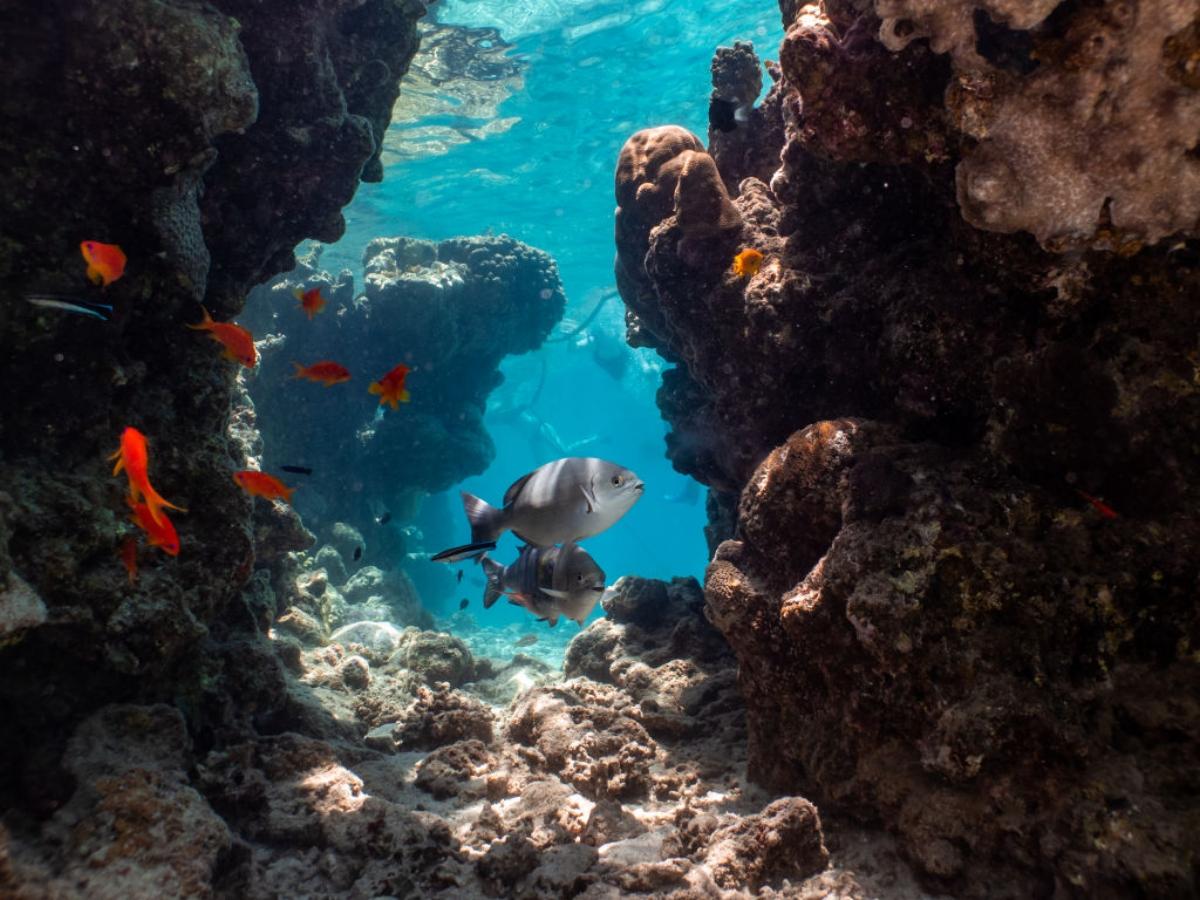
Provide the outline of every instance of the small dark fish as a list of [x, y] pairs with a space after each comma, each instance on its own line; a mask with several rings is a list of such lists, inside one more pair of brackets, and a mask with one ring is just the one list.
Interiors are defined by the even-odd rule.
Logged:
[[283, 471], [295, 474], [308, 475], [313, 475], [313, 469], [309, 467], [289, 465], [283, 465], [279, 467]]
[[393, 515], [389, 512], [385, 512], [377, 519], [377, 523], [381, 525], [386, 524], [391, 521]]
[[467, 608], [469, 604], [468, 598], [462, 598], [459, 604], [459, 609], [463, 610]]
[[457, 573], [456, 578], [457, 583], [461, 584], [464, 576], [464, 571], [460, 569]]
[[356, 546], [354, 550], [353, 557], [354, 560], [357, 561], [361, 559], [363, 552], [362, 546]]
[[513, 644], [516, 647], [527, 647], [537, 643], [539, 639], [537, 635], [533, 634], [526, 634]]
[[37, 307], [60, 310], [93, 317], [103, 321], [107, 321], [112, 311], [112, 305], [91, 302], [79, 298], [42, 294], [27, 294], [24, 299], [29, 303]]

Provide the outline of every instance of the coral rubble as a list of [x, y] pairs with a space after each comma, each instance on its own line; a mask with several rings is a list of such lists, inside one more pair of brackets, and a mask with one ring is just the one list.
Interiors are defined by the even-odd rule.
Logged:
[[[633, 342], [653, 346], [673, 364], [658, 392], [674, 466], [708, 484], [713, 558], [706, 580], [707, 613], [735, 650], [748, 713], [750, 775], [777, 790], [802, 793], [835, 819], [882, 823], [929, 886], [973, 896], [1181, 896], [1195, 890], [1199, 714], [1196, 660], [1200, 534], [1194, 510], [1200, 413], [1195, 337], [1200, 330], [1200, 268], [1194, 243], [1200, 202], [1194, 155], [1200, 85], [1189, 75], [1198, 13], [1195, 3], [828, 2], [782, 2], [787, 30], [773, 90], [756, 114], [729, 119], [717, 100], [746, 47], [717, 54], [709, 148], [680, 127], [660, 126], [631, 136], [616, 167], [617, 276]], [[695, 230], [682, 171], [710, 157], [729, 194], [704, 183], [712, 228]], [[775, 140], [773, 173], [746, 169], [745, 144]], [[742, 276], [730, 264], [744, 247], [765, 255], [760, 271]]]

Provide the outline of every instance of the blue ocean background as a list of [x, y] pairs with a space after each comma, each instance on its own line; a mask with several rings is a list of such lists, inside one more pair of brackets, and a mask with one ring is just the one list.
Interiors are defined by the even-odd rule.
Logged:
[[[663, 362], [651, 351], [624, 345], [623, 304], [613, 295], [613, 173], [621, 145], [635, 130], [661, 124], [680, 124], [705, 137], [712, 51], [737, 40], [752, 40], [762, 59], [774, 58], [782, 35], [778, 12], [760, 3], [697, 4], [686, 0], [647, 0], [641, 3], [552, 0], [518, 4], [494, 0], [449, 0], [431, 6], [429, 17], [440, 24], [498, 29], [511, 58], [524, 64], [523, 85], [498, 107], [502, 127], [440, 115], [432, 121], [394, 123], [391, 137], [412, 147], [426, 125], [471, 128], [487, 136], [456, 144], [444, 152], [391, 160], [381, 184], [363, 184], [345, 214], [348, 225], [344, 239], [323, 251], [322, 268], [361, 271], [362, 248], [374, 237], [402, 235], [438, 240], [460, 235], [503, 232], [550, 253], [556, 259], [568, 298], [566, 321], [554, 334], [560, 337], [609, 296], [587, 332], [603, 346], [559, 339], [530, 354], [505, 359], [505, 382], [493, 395], [492, 404], [519, 403], [533, 395], [545, 365], [547, 377], [533, 410], [568, 444], [584, 442], [577, 455], [597, 455], [632, 468], [648, 484], [644, 499], [616, 526], [585, 544], [612, 582], [625, 573], [666, 579], [681, 575], [702, 577], [706, 560], [704, 492], [674, 471], [665, 456], [665, 427], [654, 402]], [[510, 482], [551, 458], [528, 434], [489, 415], [485, 421], [498, 449], [490, 469], [458, 486], [497, 504]], [[452, 615], [464, 596], [480, 626], [534, 626], [527, 612], [505, 604], [483, 611], [479, 569], [472, 568], [452, 593], [422, 599], [439, 618]], [[465, 542], [469, 535], [456, 490], [430, 499], [420, 520], [428, 544]], [[494, 556], [506, 563], [515, 558], [518, 541], [507, 534]], [[610, 372], [597, 363], [597, 354], [607, 355]], [[568, 621], [557, 630], [573, 634], [577, 627]]]

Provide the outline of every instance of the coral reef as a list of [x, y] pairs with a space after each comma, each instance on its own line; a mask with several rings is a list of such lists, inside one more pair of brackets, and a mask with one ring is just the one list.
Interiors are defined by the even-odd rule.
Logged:
[[[13, 48], [0, 150], [0, 191], [6, 199], [0, 239], [2, 372], [11, 397], [0, 423], [0, 586], [6, 611], [17, 598], [38, 613], [0, 653], [0, 714], [10, 726], [0, 756], [0, 793], [8, 805], [32, 753], [55, 754], [80, 717], [115, 699], [164, 700], [201, 693], [210, 667], [192, 658], [232, 621], [273, 619], [270, 579], [251, 575], [309, 541], [297, 520], [243, 494], [228, 476], [252, 452], [243, 441], [252, 414], [242, 404], [234, 367], [183, 325], [200, 319], [199, 300], [221, 320], [237, 312], [252, 284], [291, 266], [293, 245], [306, 236], [336, 239], [343, 227], [340, 210], [363, 175], [374, 176], [379, 141], [415, 41], [415, 24], [424, 7], [413, 0], [371, 0], [353, 4], [224, 2], [199, 4], [138, 0], [58, 6], [21, 1], [0, 10], [0, 26]], [[116, 551], [133, 529], [108, 457], [125, 425], [149, 436], [151, 477], [160, 492], [189, 511], [175, 519], [183, 549], [176, 560], [147, 547], [140, 555], [137, 584], [128, 581]], [[118, 243], [128, 258], [126, 273], [102, 293], [114, 314], [108, 323], [39, 309], [23, 302], [22, 294], [42, 291], [90, 298], [79, 253], [81, 239]]]
[[[300, 651], [286, 670], [255, 653], [252, 678], [232, 690], [237, 707], [246, 708], [252, 681], [273, 711], [269, 725], [230, 732], [219, 742], [191, 740], [178, 710], [167, 706], [107, 706], [79, 726], [60, 765], [67, 778], [65, 801], [37, 830], [22, 822], [21, 837], [0, 829], [0, 891], [15, 898], [139, 896], [159, 888], [177, 894], [262, 898], [286, 895], [524, 897], [750, 896], [759, 891], [806, 897], [862, 898], [892, 878], [893, 896], [915, 900], [919, 895], [885, 842], [857, 840], [854, 866], [842, 864], [833, 834], [830, 850], [816, 808], [799, 797], [769, 798], [745, 783], [744, 724], [728, 648], [703, 617], [703, 592], [692, 578], [662, 583], [625, 578], [608, 599], [612, 616], [577, 635], [571, 657], [595, 676], [567, 675], [495, 704], [471, 695], [477, 684], [429, 686], [395, 654], [353, 642], [321, 641]], [[701, 649], [691, 673], [680, 673], [678, 645], [695, 641]], [[499, 663], [479, 659], [470, 668], [484, 680], [499, 676]], [[270, 647], [281, 660], [291, 657], [292, 640], [279, 635]], [[679, 727], [660, 727], [664, 712], [679, 717]], [[448, 635], [406, 632], [436, 642]]]
[[[1194, 891], [1197, 767], [1196, 603], [1200, 539], [1194, 509], [1200, 392], [1196, 364], [1200, 279], [1194, 235], [1200, 193], [1193, 181], [1197, 88], [1189, 80], [1195, 4], [828, 3], [782, 3], [788, 29], [770, 102], [756, 110], [776, 116], [777, 168], [769, 177], [745, 168], [744, 148], [712, 119], [709, 150], [741, 225], [696, 234], [681, 203], [679, 171], [704, 151], [698, 138], [670, 125], [631, 136], [616, 167], [617, 276], [633, 342], [655, 347], [671, 363], [658, 394], [674, 466], [709, 485], [711, 563], [705, 586], [708, 615], [734, 648], [748, 718], [750, 776], [777, 791], [805, 794], [829, 820], [882, 823], [929, 886], [967, 896], [1178, 896]], [[744, 247], [765, 254], [758, 273], [736, 275], [731, 260]], [[717, 55], [713, 84], [744, 62], [744, 46]]]

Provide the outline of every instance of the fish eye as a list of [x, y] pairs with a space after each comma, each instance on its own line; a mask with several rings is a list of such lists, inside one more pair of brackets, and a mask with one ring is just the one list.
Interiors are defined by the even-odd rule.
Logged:
[[619, 475], [614, 475], [612, 479], [612, 484], [615, 486], [620, 486], [623, 482], [623, 477]]

